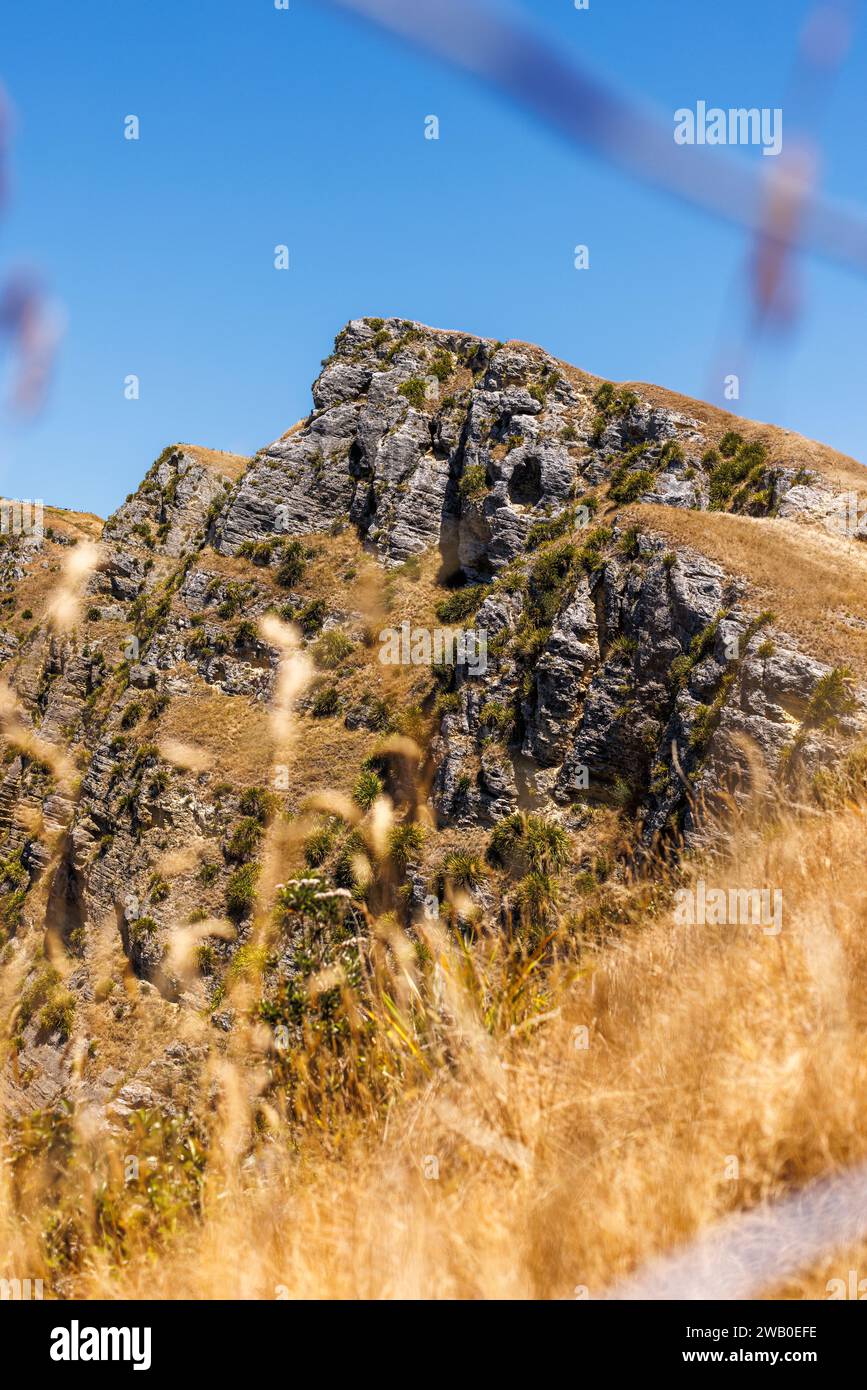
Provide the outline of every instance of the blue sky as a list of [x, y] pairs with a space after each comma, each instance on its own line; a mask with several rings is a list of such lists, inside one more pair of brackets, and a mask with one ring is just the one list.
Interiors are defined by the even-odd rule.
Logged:
[[[275, 11], [272, 0], [159, 0], [130, 5], [111, 0], [45, 0], [5, 9], [0, 73], [15, 109], [12, 200], [0, 224], [0, 282], [14, 264], [35, 265], [66, 314], [67, 328], [48, 402], [37, 421], [0, 428], [0, 490], [106, 514], [134, 487], [164, 444], [182, 440], [249, 454], [308, 412], [310, 384], [337, 331], [351, 316], [394, 314], [496, 337], [526, 339], [607, 378], [651, 381], [708, 399], [718, 346], [738, 328], [737, 277], [748, 245], [742, 234], [634, 183], [569, 147], [503, 100], [313, 0], [290, 0], [289, 11]], [[783, 106], [805, 0], [730, 0], [723, 6], [668, 0], [596, 0], [582, 13], [568, 0], [515, 0], [570, 51], [631, 94], [649, 98], [666, 113], [693, 104]], [[809, 259], [801, 263], [802, 312], [794, 335], [753, 362], [742, 382], [741, 413], [779, 423], [863, 458], [867, 413], [862, 344], [867, 312], [867, 280]], [[825, 192], [867, 203], [867, 146], [862, 137], [867, 33], [860, 32], [824, 125]], [[590, 245], [591, 271], [575, 272], [571, 250], [578, 242]], [[131, 372], [141, 377], [141, 399], [125, 401], [122, 381]], [[141, 118], [140, 141], [123, 139], [123, 119], [132, 112]], [[273, 247], [290, 246], [291, 270], [273, 269]], [[423, 139], [424, 116], [440, 116], [441, 140]]]

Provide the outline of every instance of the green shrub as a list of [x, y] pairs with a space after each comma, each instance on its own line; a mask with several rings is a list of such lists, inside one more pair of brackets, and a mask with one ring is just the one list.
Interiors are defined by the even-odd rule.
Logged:
[[736, 431], [730, 430], [725, 433], [719, 443], [719, 453], [725, 458], [730, 458], [735, 456], [743, 443], [743, 437]]
[[717, 508], [724, 506], [729, 499], [735, 486], [742, 481], [750, 469], [737, 458], [727, 458], [720, 461], [712, 470], [709, 477], [709, 493], [711, 506]]
[[318, 867], [327, 859], [335, 845], [337, 836], [333, 824], [324, 823], [311, 832], [305, 841], [303, 851], [306, 864], [312, 868]]
[[321, 599], [312, 599], [302, 606], [294, 616], [294, 620], [298, 624], [305, 636], [310, 637], [320, 630], [328, 614], [327, 604]]
[[442, 385], [454, 371], [454, 359], [451, 353], [446, 350], [440, 350], [435, 353], [431, 366], [431, 372]]
[[155, 744], [142, 744], [137, 747], [131, 765], [131, 771], [134, 773], [138, 772], [141, 768], [154, 763], [159, 758], [159, 750]]
[[135, 725], [142, 716], [143, 712], [143, 707], [141, 702], [133, 700], [125, 708], [120, 719], [120, 727], [124, 729], [128, 729]]
[[45, 1004], [39, 1015], [39, 1028], [46, 1035], [58, 1032], [63, 1042], [67, 1041], [71, 1035], [76, 1005], [75, 995], [65, 990], [60, 990]]
[[335, 686], [328, 686], [321, 689], [314, 697], [311, 708], [312, 715], [317, 718], [333, 716], [339, 712], [340, 704], [339, 692]]
[[685, 458], [684, 449], [678, 440], [669, 440], [664, 446], [660, 455], [660, 467], [665, 467], [675, 462], [685, 462]]
[[808, 726], [833, 729], [840, 717], [853, 711], [858, 705], [852, 693], [852, 672], [846, 667], [835, 667], [819, 679], [809, 701], [804, 722]]
[[363, 839], [357, 831], [351, 831], [342, 842], [332, 868], [332, 877], [336, 886], [353, 891], [360, 886], [359, 876], [360, 862], [369, 865], [367, 850]]
[[669, 669], [669, 676], [673, 683], [679, 688], [685, 687], [694, 663], [688, 654], [682, 654], [673, 660]]
[[630, 526], [624, 530], [618, 544], [618, 550], [620, 554], [629, 559], [635, 558], [639, 552], [639, 541], [641, 534], [641, 528], [638, 526]]
[[148, 887], [148, 892], [149, 898], [152, 903], [157, 904], [167, 899], [170, 893], [170, 885], [160, 874], [156, 873], [151, 876]]
[[259, 866], [248, 862], [236, 870], [227, 881], [225, 902], [228, 915], [236, 921], [251, 913], [255, 901], [257, 880], [259, 875]]
[[515, 719], [514, 711], [509, 707], [496, 700], [489, 700], [481, 708], [479, 718], [482, 725], [496, 729], [500, 735], [508, 736], [514, 727]]
[[318, 923], [332, 925], [340, 921], [345, 912], [345, 899], [329, 892], [329, 886], [325, 881], [311, 876], [310, 878], [289, 880], [278, 892], [276, 902], [276, 917], [282, 924], [289, 925], [298, 917], [312, 919]]
[[550, 636], [551, 630], [550, 625], [540, 625], [524, 617], [518, 626], [513, 643], [513, 648], [515, 655], [528, 665], [532, 665], [536, 658], [541, 652]]
[[735, 680], [735, 672], [729, 672], [723, 678], [711, 705], [700, 704], [694, 713], [694, 723], [690, 734], [689, 743], [691, 748], [701, 750], [707, 745], [717, 728], [731, 688]]
[[571, 542], [567, 541], [542, 552], [536, 560], [530, 572], [530, 599], [527, 615], [529, 621], [541, 627], [549, 626], [564, 601], [576, 583], [580, 570], [584, 552]]
[[423, 847], [425, 836], [424, 828], [419, 824], [412, 822], [403, 822], [392, 827], [388, 836], [388, 851], [391, 858], [399, 868], [403, 869], [417, 858]]
[[708, 624], [692, 638], [688, 654], [683, 654], [674, 659], [669, 669], [670, 679], [680, 688], [685, 687], [692, 669], [702, 661], [713, 650], [721, 620], [728, 616], [728, 609], [720, 609]]
[[[250, 597], [251, 586], [230, 582], [226, 585], [224, 597], [217, 610], [219, 617], [223, 619], [233, 618]], [[255, 592], [254, 585], [251, 590]]]
[[19, 998], [19, 1019], [22, 1027], [29, 1023], [34, 1014], [48, 1002], [60, 988], [61, 978], [57, 970], [46, 962], [42, 962], [38, 968], [34, 977], [24, 988]]
[[442, 623], [453, 623], [460, 622], [474, 614], [490, 592], [490, 585], [474, 584], [455, 590], [436, 606], [436, 615]]
[[557, 516], [536, 522], [530, 527], [527, 535], [526, 546], [531, 549], [561, 537], [568, 531], [572, 529], [575, 523], [575, 512], [573, 508], [566, 508]]
[[460, 709], [462, 704], [461, 697], [457, 692], [443, 692], [437, 696], [434, 706], [435, 715], [439, 718], [441, 718], [448, 713], [456, 712]]
[[270, 565], [275, 552], [279, 545], [279, 541], [275, 537], [258, 541], [247, 540], [239, 547], [238, 555], [251, 559], [254, 564], [261, 567]]
[[607, 654], [608, 659], [627, 659], [633, 657], [637, 649], [637, 640], [628, 637], [624, 634], [620, 634], [611, 644]]
[[568, 833], [558, 824], [534, 813], [515, 812], [495, 825], [489, 840], [488, 858], [505, 866], [543, 873], [559, 872], [566, 864], [570, 849]]
[[364, 768], [358, 777], [353, 788], [353, 798], [360, 807], [366, 811], [370, 809], [376, 799], [382, 795], [384, 789], [381, 778], [373, 768]]
[[336, 629], [331, 629], [320, 637], [313, 647], [313, 654], [316, 664], [323, 669], [333, 669], [341, 665], [354, 650], [354, 644], [344, 633]]
[[266, 825], [272, 818], [279, 805], [279, 799], [274, 792], [261, 786], [253, 786], [244, 789], [239, 799], [239, 808], [242, 815], [256, 819], [262, 825]]
[[420, 704], [414, 703], [397, 710], [392, 721], [395, 732], [402, 734], [420, 743], [422, 742], [427, 731], [428, 725], [428, 720]]
[[170, 703], [171, 697], [168, 692], [162, 691], [153, 697], [148, 713], [148, 718], [152, 720], [156, 719], [163, 713]]
[[447, 855], [442, 866], [442, 875], [457, 888], [470, 888], [480, 886], [488, 876], [488, 871], [483, 861], [478, 856], [465, 851], [456, 851]]
[[263, 831], [263, 825], [256, 816], [245, 816], [235, 824], [225, 846], [224, 852], [227, 859], [231, 862], [242, 863], [250, 859], [258, 847]]
[[364, 695], [354, 708], [360, 717], [365, 726], [373, 730], [383, 732], [391, 727], [392, 713], [389, 704], [381, 698], [368, 693]]
[[426, 388], [425, 383], [421, 378], [411, 377], [398, 388], [398, 393], [406, 398], [410, 405], [417, 409], [422, 409], [426, 402]]
[[557, 902], [557, 889], [550, 875], [532, 869], [519, 883], [515, 892], [515, 901], [520, 917], [522, 927], [529, 937], [530, 943], [534, 944], [547, 924]]
[[616, 404], [617, 396], [617, 392], [615, 386], [610, 382], [604, 382], [599, 387], [592, 398], [594, 403], [601, 412], [607, 412], [613, 410]]
[[594, 447], [599, 445], [603, 434], [607, 424], [607, 417], [600, 413], [595, 418], [592, 425], [589, 437], [589, 441]]
[[611, 382], [603, 382], [593, 396], [593, 401], [600, 413], [594, 424], [594, 433], [599, 427], [599, 434], [604, 429], [607, 419], [615, 415], [625, 415], [638, 404], [638, 396], [633, 392], [626, 389], [618, 390]]
[[488, 489], [487, 473], [484, 464], [472, 464], [466, 468], [461, 478], [458, 489], [461, 497], [468, 500], [480, 497], [486, 493]]
[[287, 542], [283, 548], [275, 575], [277, 583], [283, 587], [290, 588], [298, 584], [303, 578], [306, 572], [307, 562], [304, 547], [299, 540], [295, 539]]
[[619, 504], [626, 505], [635, 501], [643, 494], [652, 490], [655, 479], [653, 472], [647, 469], [642, 469], [626, 473], [624, 477], [611, 485], [610, 494], [613, 500]]

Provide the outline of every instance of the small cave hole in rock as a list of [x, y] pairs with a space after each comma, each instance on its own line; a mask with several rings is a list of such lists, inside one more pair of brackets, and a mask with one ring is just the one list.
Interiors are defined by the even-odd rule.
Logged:
[[508, 486], [509, 499], [516, 504], [530, 507], [534, 506], [541, 500], [542, 492], [541, 466], [538, 458], [530, 457], [518, 463], [512, 473]]

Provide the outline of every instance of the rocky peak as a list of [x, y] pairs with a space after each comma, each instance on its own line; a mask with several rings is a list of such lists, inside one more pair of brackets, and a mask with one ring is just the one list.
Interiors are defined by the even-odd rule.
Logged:
[[[9, 625], [0, 653], [28, 738], [8, 726], [0, 803], [3, 867], [0, 904], [8, 950], [48, 919], [74, 962], [64, 1009], [98, 1012], [99, 933], [167, 1008], [205, 1012], [219, 1032], [231, 1031], [234, 1015], [223, 1004], [226, 978], [250, 931], [260, 846], [270, 816], [303, 824], [308, 794], [326, 787], [351, 798], [362, 781], [388, 791], [400, 817], [413, 820], [421, 785], [439, 833], [478, 844], [515, 811], [532, 811], [565, 828], [580, 867], [600, 816], [613, 820], [630, 853], [700, 842], [709, 812], [728, 794], [746, 795], [756, 756], [773, 776], [796, 784], [830, 766], [864, 725], [865, 705], [857, 678], [794, 636], [750, 577], [676, 538], [666, 518], [694, 511], [709, 525], [786, 526], [794, 515], [819, 533], [841, 483], [857, 476], [848, 460], [829, 465], [818, 447], [649, 387], [606, 384], [528, 344], [500, 342], [402, 320], [367, 318], [346, 325], [314, 384], [311, 415], [248, 460], [187, 445], [169, 446], [102, 530], [102, 553], [71, 631], [48, 630], [46, 577], [60, 581], [59, 539], [37, 555], [7, 557], [6, 596], [37, 616], [33, 630]], [[301, 752], [290, 777], [276, 781], [267, 720], [280, 656], [260, 620], [274, 614], [295, 624], [316, 671], [298, 706]], [[21, 1023], [22, 1058], [14, 1093], [21, 1109], [59, 1097], [69, 1083], [68, 1030], [34, 1009]], [[426, 632], [470, 628], [486, 637], [485, 668], [404, 663], [392, 671], [379, 662], [378, 628], [403, 622]], [[434, 837], [404, 865], [405, 890], [395, 908], [407, 921], [443, 880]], [[197, 922], [228, 919], [232, 929], [205, 944], [201, 976], [191, 985], [172, 966], [172, 941]], [[351, 852], [329, 821], [318, 828], [317, 869], [356, 892]], [[416, 779], [395, 770], [387, 735], [412, 738], [420, 749]], [[38, 735], [73, 758], [78, 779], [63, 778], [32, 749]], [[126, 1085], [150, 1086], [152, 1056], [139, 1056]], [[44, 988], [35, 959], [28, 987]], [[133, 1013], [115, 996], [119, 1024]]]
[[232, 554], [246, 541], [279, 534], [300, 535], [350, 521], [366, 546], [391, 565], [438, 545], [449, 568], [486, 578], [507, 566], [526, 546], [535, 526], [555, 521], [588, 490], [610, 485], [616, 502], [641, 500], [682, 508], [736, 510], [752, 515], [793, 514], [819, 520], [833, 503], [829, 481], [785, 454], [777, 439], [764, 444], [754, 426], [746, 439], [728, 427], [733, 418], [703, 408], [704, 419], [643, 397], [640, 388], [616, 388], [580, 372], [534, 347], [436, 330], [407, 320], [354, 319], [340, 334], [313, 388], [314, 410], [306, 421], [259, 453], [217, 526], [218, 548]]

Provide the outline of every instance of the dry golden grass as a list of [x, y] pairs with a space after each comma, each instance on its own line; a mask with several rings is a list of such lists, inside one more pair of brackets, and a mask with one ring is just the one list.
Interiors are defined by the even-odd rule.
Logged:
[[191, 669], [184, 672], [191, 688], [188, 696], [175, 698], [170, 702], [155, 728], [152, 724], [149, 729], [157, 741], [170, 740], [207, 755], [215, 778], [231, 782], [241, 788], [261, 782], [270, 767], [267, 733], [269, 714], [267, 707], [241, 696], [230, 696], [204, 682]]
[[86, 539], [95, 541], [100, 538], [104, 521], [94, 514], [49, 506], [44, 507], [44, 528], [51, 527], [54, 532], [79, 540]]
[[[12, 583], [9, 593], [12, 602], [7, 605], [7, 616], [2, 620], [20, 639], [35, 625], [40, 628], [47, 622], [49, 610], [58, 598], [58, 582], [61, 572], [75, 562], [78, 550], [84, 554], [100, 537], [103, 522], [89, 513], [77, 513], [46, 506], [44, 513], [44, 528], [53, 532], [52, 536], [45, 535], [40, 546], [18, 548], [18, 557], [23, 566], [22, 576]], [[75, 548], [60, 544], [56, 538], [61, 536], [76, 541]], [[28, 618], [21, 616], [28, 611], [32, 616]]]
[[[768, 464], [808, 469], [820, 475], [841, 491], [854, 490], [862, 495], [867, 485], [867, 474], [862, 463], [823, 444], [777, 426], [744, 418], [707, 403], [652, 384], [638, 381], [626, 381], [613, 384], [633, 391], [644, 401], [657, 408], [675, 411], [699, 422], [710, 446], [716, 446], [727, 431], [737, 431], [747, 442], [762, 441], [768, 447]], [[558, 361], [557, 365], [564, 376], [583, 391], [594, 392], [604, 379], [566, 362]], [[507, 345], [539, 357], [541, 350], [531, 345], [515, 342]]]
[[[867, 825], [864, 805], [850, 804], [829, 814], [785, 821], [764, 834], [744, 823], [735, 839], [736, 857], [703, 869], [711, 884], [783, 887], [783, 932], [775, 938], [754, 927], [683, 927], [664, 912], [618, 937], [557, 987], [535, 1023], [495, 1037], [481, 1024], [476, 986], [496, 978], [496, 951], [480, 946], [471, 976], [455, 947], [440, 939], [441, 1005], [452, 1060], [364, 1132], [351, 1121], [327, 1143], [313, 1133], [291, 1154], [276, 1131], [263, 1143], [254, 1167], [227, 1164], [206, 1191], [204, 1217], [155, 1253], [133, 1252], [119, 1269], [107, 1252], [92, 1247], [70, 1287], [89, 1297], [216, 1297], [481, 1298], [569, 1298], [584, 1287], [596, 1298], [654, 1253], [671, 1250], [735, 1209], [748, 1208], [867, 1157], [867, 890], [863, 878]], [[790, 1297], [825, 1297], [825, 1281], [863, 1263], [867, 1247], [836, 1254], [774, 1291]], [[42, 1266], [32, 1227], [19, 1223], [8, 1198], [0, 1207], [0, 1231], [17, 1267], [36, 1273]], [[238, 1075], [226, 1159], [242, 1154], [249, 1090]]]
[[727, 513], [695, 512], [646, 504], [629, 508], [622, 516], [664, 536], [674, 544], [687, 544], [721, 565], [729, 574], [746, 576], [760, 605], [774, 610], [781, 628], [802, 641], [804, 649], [830, 662], [849, 664], [867, 656], [867, 545], [786, 520], [746, 517]]
[[[771, 937], [756, 927], [682, 927], [665, 904], [665, 868], [655, 865], [653, 884], [618, 882], [595, 894], [599, 919], [583, 938], [568, 903], [549, 947], [533, 955], [493, 926], [470, 942], [420, 919], [408, 933], [393, 914], [364, 911], [365, 993], [342, 992], [351, 1035], [345, 1051], [333, 1057], [313, 1027], [291, 1060], [292, 1085], [252, 1007], [276, 927], [269, 911], [280, 868], [295, 869], [298, 846], [282, 820], [274, 820], [263, 855], [262, 895], [245, 941], [248, 965], [228, 974], [226, 1001], [238, 1014], [232, 1034], [214, 1029], [204, 1008], [167, 1004], [131, 975], [111, 915], [93, 925], [87, 949], [96, 992], [84, 1001], [67, 1049], [74, 1117], [58, 1154], [43, 1145], [30, 1161], [0, 1164], [0, 1244], [8, 1271], [45, 1280], [49, 1293], [98, 1298], [541, 1298], [600, 1297], [655, 1254], [676, 1249], [716, 1221], [867, 1158], [867, 884], [867, 803], [854, 798], [833, 808], [753, 821], [740, 811], [728, 855], [694, 867], [712, 886], [783, 889], [783, 932]], [[843, 625], [840, 611], [863, 612], [865, 566], [856, 548], [785, 523], [636, 507], [635, 518], [747, 575], [784, 626], [822, 654], [862, 655], [858, 630]], [[127, 1131], [107, 1135], [85, 1089], [95, 1070], [153, 1056], [178, 1038], [202, 1049], [202, 1075], [174, 1099], [183, 1114], [199, 1099], [209, 1156], [195, 1199], [160, 1149], [152, 1171], [158, 1202], [124, 1186], [122, 1160], [135, 1142]], [[210, 688], [183, 665], [192, 693], [170, 700], [152, 736], [201, 750], [211, 758], [211, 775], [241, 786], [270, 782], [282, 745], [266, 707]], [[382, 582], [348, 535], [314, 554], [305, 586], [372, 623], [422, 622], [440, 596], [431, 558]], [[348, 733], [339, 721], [295, 718], [292, 731], [293, 798], [318, 789], [344, 794], [375, 735]], [[43, 934], [33, 918], [0, 974], [0, 1012], [11, 1040], [26, 967], [39, 957]], [[827, 1281], [864, 1262], [867, 1241], [770, 1290], [791, 1297], [823, 1297]], [[480, 853], [482, 837], [452, 829], [434, 842], [434, 858], [458, 847]], [[620, 832], [616, 816], [604, 813], [586, 843], [608, 850]], [[351, 680], [373, 678], [378, 647], [359, 647]], [[419, 673], [402, 671], [389, 698], [408, 700]], [[371, 854], [390, 813], [363, 828]], [[169, 871], [194, 873], [198, 842]]]
[[251, 461], [251, 457], [238, 455], [228, 452], [195, 445], [184, 444], [180, 446], [184, 452], [193, 456], [197, 461], [210, 470], [234, 482], [243, 475]]

